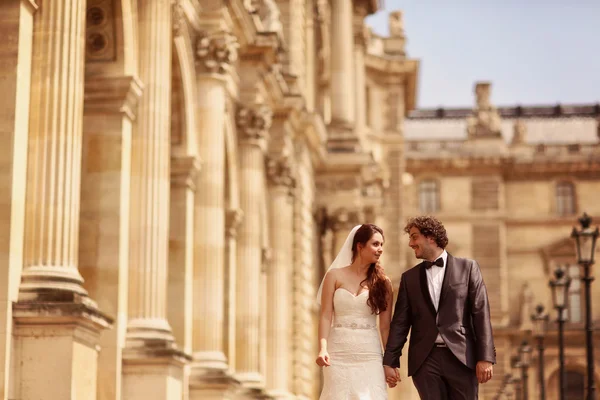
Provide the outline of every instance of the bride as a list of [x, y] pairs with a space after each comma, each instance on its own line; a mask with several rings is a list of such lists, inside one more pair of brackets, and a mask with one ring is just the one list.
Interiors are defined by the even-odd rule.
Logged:
[[[320, 349], [316, 363], [323, 368], [324, 384], [319, 400], [380, 400], [387, 399], [386, 380], [382, 363], [382, 350], [387, 342], [391, 319], [392, 289], [391, 282], [378, 262], [383, 250], [384, 237], [381, 228], [372, 224], [362, 224], [353, 228], [340, 251], [325, 275], [318, 292], [317, 301], [320, 306], [319, 335]], [[397, 383], [389, 379], [388, 385], [393, 388]], [[379, 333], [377, 329], [377, 315], [379, 315]]]

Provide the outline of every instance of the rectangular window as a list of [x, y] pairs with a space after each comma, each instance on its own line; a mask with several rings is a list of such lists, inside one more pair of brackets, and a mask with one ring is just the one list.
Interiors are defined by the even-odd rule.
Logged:
[[419, 206], [420, 212], [425, 213], [433, 213], [439, 211], [439, 194], [438, 185], [437, 181], [433, 180], [426, 180], [419, 183]]

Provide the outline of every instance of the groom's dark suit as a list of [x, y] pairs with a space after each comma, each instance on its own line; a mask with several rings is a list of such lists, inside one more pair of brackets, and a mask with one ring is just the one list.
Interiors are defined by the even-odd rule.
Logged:
[[[454, 257], [448, 254], [437, 313], [429, 293], [425, 261], [402, 274], [396, 305], [383, 361], [383, 364], [395, 368], [400, 366], [399, 360], [410, 329], [411, 335], [408, 353], [408, 375], [413, 377], [413, 381], [420, 394], [424, 393], [419, 386], [435, 383], [430, 379], [418, 379], [417, 375], [439, 374], [426, 369], [438, 369], [438, 364], [447, 366], [445, 373], [453, 376], [443, 378], [451, 388], [466, 380], [465, 384], [475, 387], [458, 388], [460, 393], [457, 397], [470, 398], [477, 398], [477, 381], [475, 377], [475, 368], [478, 361], [488, 361], [494, 364], [496, 360], [487, 294], [478, 263], [473, 260]], [[435, 341], [439, 333], [447, 348], [436, 346]], [[452, 369], [448, 363], [456, 363]]]

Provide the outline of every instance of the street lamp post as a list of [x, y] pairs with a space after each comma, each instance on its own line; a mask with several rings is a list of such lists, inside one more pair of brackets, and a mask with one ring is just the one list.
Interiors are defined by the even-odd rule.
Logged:
[[595, 400], [594, 358], [593, 339], [593, 325], [591, 307], [591, 284], [594, 279], [591, 275], [591, 267], [594, 263], [594, 257], [596, 241], [599, 235], [599, 230], [597, 226], [595, 230], [590, 227], [592, 220], [585, 212], [579, 220], [582, 228], [579, 230], [574, 227], [570, 236], [576, 240], [577, 262], [582, 268], [583, 272], [581, 280], [584, 281], [586, 310], [585, 319], [586, 341], [587, 369], [587, 400]]
[[522, 400], [528, 400], [529, 394], [528, 370], [530, 365], [531, 357], [531, 353], [532, 349], [527, 340], [524, 340], [519, 348], [520, 362], [521, 371], [522, 389]]
[[549, 316], [545, 311], [543, 304], [536, 305], [535, 313], [531, 317], [533, 324], [533, 336], [537, 339], [538, 357], [538, 369], [539, 391], [539, 396], [540, 400], [545, 400], [546, 396], [545, 388], [544, 367], [544, 339], [547, 328]]
[[[522, 379], [514, 374], [512, 374], [509, 382], [512, 386], [514, 395], [516, 400], [522, 400], [523, 392], [523, 384]], [[520, 356], [517, 354], [511, 357], [511, 364], [512, 370], [517, 370], [521, 369], [521, 361]]]
[[566, 320], [564, 313], [568, 303], [568, 292], [570, 284], [570, 278], [566, 275], [564, 270], [560, 268], [556, 268], [554, 272], [555, 279], [551, 280], [550, 285], [552, 289], [554, 306], [557, 311], [558, 315], [557, 321], [558, 325], [559, 365], [559, 394], [560, 392], [559, 400], [566, 400], [566, 377], [564, 353], [564, 324]]

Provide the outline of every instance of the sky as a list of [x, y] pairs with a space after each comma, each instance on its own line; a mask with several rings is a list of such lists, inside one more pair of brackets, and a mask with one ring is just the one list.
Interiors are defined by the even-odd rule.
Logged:
[[367, 24], [379, 35], [388, 36], [388, 11], [403, 10], [407, 56], [421, 60], [417, 99], [417, 108], [448, 107], [471, 107], [474, 103], [473, 87], [476, 81], [484, 80], [492, 83], [491, 101], [497, 106], [521, 104], [528, 105], [583, 104], [600, 102], [600, 0], [383, 0], [385, 9], [367, 18]]

